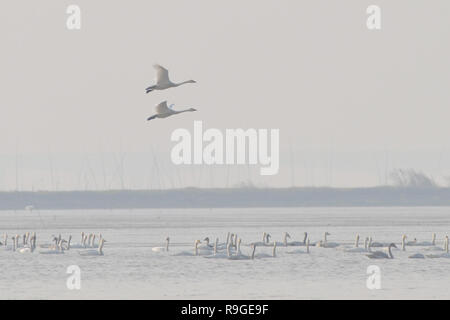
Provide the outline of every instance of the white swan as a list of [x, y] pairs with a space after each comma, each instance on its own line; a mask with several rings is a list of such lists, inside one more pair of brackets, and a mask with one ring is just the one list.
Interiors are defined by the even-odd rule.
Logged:
[[97, 250], [91, 250], [81, 251], [78, 253], [82, 256], [102, 256], [104, 255], [103, 251], [104, 243], [107, 242], [106, 240], [102, 238], [100, 241], [99, 245]]
[[316, 245], [316, 246], [326, 248], [336, 248], [336, 247], [340, 246], [340, 244], [335, 242], [328, 242], [327, 237], [328, 235], [332, 235], [330, 233], [326, 232], [324, 234], [324, 239], [323, 241], [319, 241]]
[[344, 249], [345, 252], [354, 253], [364, 252], [368, 252], [369, 250], [368, 251], [369, 238], [367, 237], [365, 238], [364, 243], [364, 248], [359, 247], [358, 243], [359, 239], [359, 235], [358, 234], [357, 239], [355, 245], [353, 248], [348, 248]]
[[196, 81], [192, 80], [185, 81], [180, 83], [174, 83], [170, 81], [169, 77], [168, 70], [161, 66], [157, 64], [156, 63], [153, 67], [155, 68], [156, 72], [156, 85], [150, 86], [146, 88], [146, 92], [147, 94], [152, 91], [157, 90], [164, 90], [166, 89], [180, 86], [184, 84], [191, 83], [196, 83]]
[[166, 244], [165, 247], [153, 247], [152, 250], [154, 252], [168, 252], [169, 250], [169, 246], [170, 238], [168, 237], [164, 240], [166, 240]]
[[52, 241], [55, 243], [51, 244], [52, 243], [48, 244], [42, 244], [38, 247], [47, 249], [49, 248], [54, 249], [58, 246], [59, 241], [57, 237], [53, 236], [52, 237]]
[[[303, 241], [299, 242], [300, 241], [292, 241], [287, 243], [288, 246], [306, 246], [306, 242], [308, 237], [308, 233], [306, 232], [304, 232], [304, 236]], [[289, 237], [290, 239], [290, 234]]]
[[199, 244], [198, 249], [201, 250], [213, 250], [213, 248], [214, 246], [210, 244], [210, 240], [209, 237], [205, 237], [203, 241], [206, 243], [204, 244]]
[[395, 244], [393, 243], [391, 243], [388, 247], [388, 253], [386, 253], [382, 251], [376, 251], [371, 253], [367, 255], [368, 258], [373, 259], [393, 259], [394, 257], [391, 250], [393, 248], [397, 248]]
[[146, 119], [149, 121], [158, 118], [167, 118], [167, 117], [186, 112], [192, 112], [197, 111], [197, 110], [193, 108], [189, 108], [184, 110], [181, 110], [177, 111], [172, 109], [167, 106], [167, 101], [164, 101], [155, 106], [155, 110], [156, 114], [153, 115]]
[[416, 238], [414, 241], [412, 241], [407, 243], [407, 245], [414, 246], [435, 246], [436, 237], [436, 233], [433, 233], [432, 236], [432, 240], [431, 242], [427, 241], [418, 242]]
[[82, 248], [86, 248], [86, 240], [85, 233], [83, 232], [81, 232], [81, 239], [80, 243], [72, 244], [70, 244], [70, 248], [75, 248], [79, 249]]
[[[18, 249], [18, 252], [23, 254], [28, 253], [33, 253], [36, 247], [36, 241], [35, 243], [36, 237], [35, 233], [34, 232], [30, 239], [30, 233], [27, 233], [26, 240], [27, 238], [27, 244], [26, 244], [21, 248]], [[29, 245], [28, 243], [29, 240]]]
[[230, 250], [231, 244], [229, 241], [230, 232], [229, 234], [228, 232], [227, 242], [228, 242], [226, 247], [227, 249], [227, 253], [223, 253], [218, 252], [218, 243], [219, 239], [217, 237], [214, 246], [213, 254], [211, 255], [207, 255], [203, 256], [204, 258], [221, 259], [227, 258], [231, 255], [231, 251]]
[[[63, 240], [59, 240], [57, 243], [57, 246], [55, 247], [50, 248], [50, 250], [42, 251], [38, 252], [41, 254], [64, 254], [64, 250], [63, 245], [62, 247], [64, 241]], [[56, 237], [55, 239], [57, 239]]]
[[202, 242], [199, 240], [195, 240], [194, 245], [194, 252], [187, 251], [179, 252], [173, 255], [174, 256], [194, 256], [205, 255], [204, 252], [200, 252], [198, 248], [198, 245]]
[[450, 258], [449, 249], [449, 238], [447, 235], [445, 238], [444, 245], [444, 249], [445, 253], [437, 254], [431, 254], [425, 256], [428, 258]]
[[243, 241], [239, 238], [237, 241], [237, 247], [236, 251], [234, 255], [231, 255], [230, 248], [227, 249], [227, 256], [229, 260], [249, 260], [254, 259], [255, 245], [252, 245], [252, 250], [253, 248], [252, 255], [248, 256], [243, 254], [242, 253], [240, 249], [241, 241]]

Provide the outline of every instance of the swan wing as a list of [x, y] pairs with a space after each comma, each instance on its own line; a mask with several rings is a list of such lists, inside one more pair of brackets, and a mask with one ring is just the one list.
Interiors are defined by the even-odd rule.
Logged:
[[161, 66], [157, 64], [156, 63], [153, 67], [155, 68], [156, 72], [156, 81], [157, 85], [162, 85], [169, 84], [170, 82], [169, 77], [168, 70]]
[[157, 114], [170, 114], [174, 112], [174, 111], [169, 108], [167, 104], [167, 101], [164, 101], [160, 103], [155, 107], [155, 110]]

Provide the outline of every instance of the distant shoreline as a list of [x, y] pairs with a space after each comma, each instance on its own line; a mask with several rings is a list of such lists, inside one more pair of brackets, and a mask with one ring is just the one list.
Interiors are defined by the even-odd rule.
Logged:
[[249, 188], [227, 189], [203, 189], [191, 188], [168, 190], [122, 190], [100, 191], [64, 191], [58, 192], [50, 191], [28, 192], [0, 192], [0, 210], [22, 210], [27, 206], [32, 206], [37, 209], [126, 209], [163, 208], [228, 208], [281, 207], [334, 207], [421, 206], [450, 206], [450, 188], [429, 188], [371, 187], [369, 188]]

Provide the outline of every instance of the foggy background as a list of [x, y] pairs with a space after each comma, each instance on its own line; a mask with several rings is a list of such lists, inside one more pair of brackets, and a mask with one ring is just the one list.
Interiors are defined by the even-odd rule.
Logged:
[[[308, 186], [357, 187], [389, 184], [391, 171], [397, 168], [411, 168], [431, 176], [441, 185], [447, 185], [450, 174], [449, 109], [450, 57], [450, 1], [345, 1], [257, 1], [90, 1], [18, 1], [4, 0], [0, 12], [1, 65], [0, 87], [0, 190], [84, 190], [198, 187], [267, 186], [273, 187]], [[259, 166], [173, 166], [170, 160], [171, 132], [179, 127], [193, 131], [193, 120], [202, 120], [205, 128], [280, 128], [280, 170], [277, 176], [264, 177], [259, 175]], [[145, 88], [154, 83], [154, 62], [168, 68], [173, 82], [195, 79], [197, 84], [145, 94]], [[178, 108], [195, 107], [199, 112], [146, 122], [146, 118], [154, 113], [154, 105], [164, 100]], [[366, 28], [366, 8], [372, 4], [381, 6], [382, 30], [372, 32]], [[70, 32], [66, 27], [66, 9], [72, 3], [81, 7], [82, 29]]]

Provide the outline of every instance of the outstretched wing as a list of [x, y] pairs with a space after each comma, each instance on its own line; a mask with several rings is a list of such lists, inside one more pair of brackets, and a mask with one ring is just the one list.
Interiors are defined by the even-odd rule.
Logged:
[[170, 82], [169, 77], [168, 70], [163, 67], [159, 65], [155, 64], [153, 67], [155, 68], [156, 72], [156, 83], [159, 85], [169, 84]]
[[155, 107], [155, 110], [157, 114], [169, 114], [173, 112], [173, 110], [169, 109], [167, 105], [167, 101], [163, 101]]

